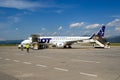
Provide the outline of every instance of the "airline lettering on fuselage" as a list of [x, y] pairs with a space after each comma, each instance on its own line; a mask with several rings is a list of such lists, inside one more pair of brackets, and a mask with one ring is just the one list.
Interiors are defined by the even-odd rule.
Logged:
[[38, 39], [39, 43], [49, 43], [51, 39], [52, 38], [41, 38], [43, 39]]

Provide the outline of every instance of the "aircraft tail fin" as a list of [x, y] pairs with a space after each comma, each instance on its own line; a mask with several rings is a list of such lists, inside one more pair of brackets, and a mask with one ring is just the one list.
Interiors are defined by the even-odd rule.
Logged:
[[97, 32], [97, 36], [104, 37], [105, 30], [105, 26], [102, 26], [98, 33]]
[[94, 33], [90, 38], [91, 39], [96, 36], [104, 38], [105, 28], [105, 26], [102, 26], [97, 34]]

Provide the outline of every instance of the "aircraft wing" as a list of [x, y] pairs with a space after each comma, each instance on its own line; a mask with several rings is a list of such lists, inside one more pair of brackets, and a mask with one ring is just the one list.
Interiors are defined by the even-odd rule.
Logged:
[[[69, 45], [73, 44], [74, 43], [83, 42], [85, 40], [76, 40], [72, 41], [67, 41], [66, 44]], [[87, 38], [87, 40], [88, 40], [88, 39]]]

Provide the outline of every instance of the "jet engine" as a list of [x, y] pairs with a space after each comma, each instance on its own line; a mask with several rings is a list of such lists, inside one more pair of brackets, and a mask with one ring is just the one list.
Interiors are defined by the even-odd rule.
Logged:
[[60, 42], [62, 43], [56, 43], [56, 45], [57, 47], [62, 48], [64, 47], [64, 43]]

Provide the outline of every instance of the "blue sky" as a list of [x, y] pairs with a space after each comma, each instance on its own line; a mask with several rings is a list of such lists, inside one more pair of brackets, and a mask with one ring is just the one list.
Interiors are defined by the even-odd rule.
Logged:
[[23, 39], [27, 38], [30, 34], [51, 35], [73, 36], [78, 35], [76, 36], [91, 35], [97, 32], [101, 26], [101, 25], [105, 25], [107, 27], [106, 30], [105, 36], [107, 37], [114, 36], [119, 36], [120, 34], [120, 0], [0, 0], [0, 40], [8, 40]]

